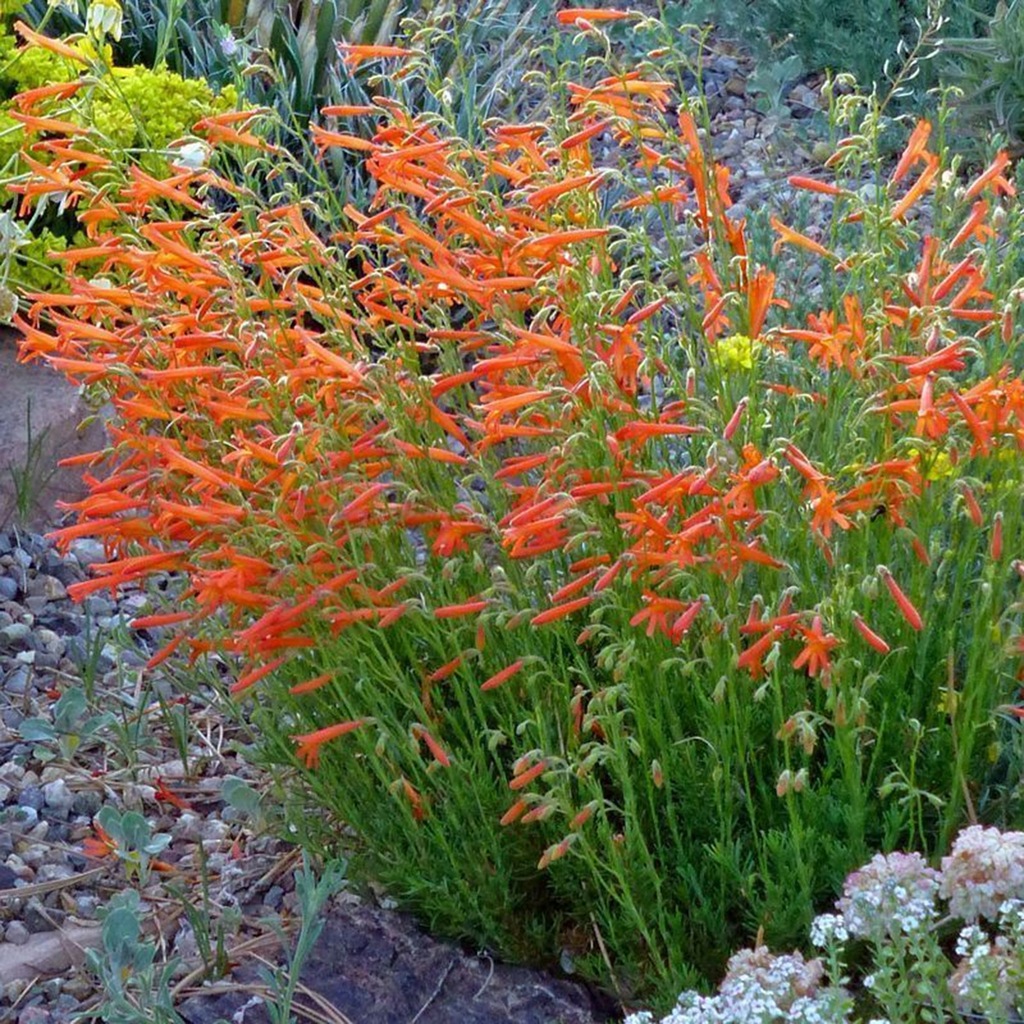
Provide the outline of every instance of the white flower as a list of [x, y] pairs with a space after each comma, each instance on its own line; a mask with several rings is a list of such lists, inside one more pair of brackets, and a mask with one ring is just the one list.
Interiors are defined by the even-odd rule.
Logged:
[[878, 939], [886, 935], [909, 934], [932, 922], [936, 915], [936, 898], [939, 888], [939, 874], [928, 866], [920, 854], [893, 853], [888, 855], [877, 854], [869, 863], [848, 878], [844, 887], [844, 896], [837, 904], [849, 933], [857, 937]]
[[177, 148], [170, 160], [171, 166], [177, 169], [188, 171], [198, 171], [206, 166], [210, 153], [210, 146], [200, 141], [192, 141], [184, 144]]
[[980, 917], [995, 921], [1005, 900], [1024, 898], [1024, 832], [1001, 832], [995, 828], [972, 826], [960, 832], [949, 856], [942, 860], [941, 895], [948, 900], [950, 913], [967, 921], [977, 921]]
[[9, 211], [4, 211], [0, 216], [0, 243], [7, 249], [15, 248], [25, 242], [27, 233], [25, 227], [17, 222]]
[[848, 1020], [849, 1000], [843, 990], [821, 988], [825, 970], [819, 960], [805, 961], [800, 953], [774, 955], [765, 947], [740, 951], [730, 959], [726, 975], [716, 996], [702, 996], [693, 992], [684, 992], [671, 1012], [658, 1023], [646, 1011], [626, 1018], [626, 1024], [784, 1024], [843, 1024]]
[[91, 0], [86, 17], [86, 29], [93, 36], [102, 40], [106, 35], [110, 35], [115, 41], [119, 41], [122, 35], [123, 13], [119, 0]]
[[816, 917], [812, 922], [810, 930], [810, 938], [813, 945], [821, 949], [825, 949], [834, 943], [841, 944], [848, 940], [849, 934], [844, 918], [836, 914], [823, 914]]

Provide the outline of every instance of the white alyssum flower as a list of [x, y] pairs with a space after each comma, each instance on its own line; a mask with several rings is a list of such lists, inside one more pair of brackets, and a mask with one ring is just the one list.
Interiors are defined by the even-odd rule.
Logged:
[[[984, 935], [980, 942], [977, 935], [972, 935], [968, 944], [970, 952], [962, 958], [947, 984], [958, 1010], [964, 1013], [983, 1015], [988, 1019], [1020, 1017], [1024, 1010], [1024, 951], [1006, 936], [1000, 935], [991, 944]], [[957, 952], [961, 950], [961, 942], [957, 941]]]
[[888, 855], [877, 854], [868, 864], [848, 877], [844, 887], [844, 896], [837, 904], [849, 933], [855, 937], [879, 939], [886, 935], [910, 934], [933, 922], [937, 916], [936, 903], [940, 882], [938, 873], [931, 869], [920, 854], [893, 853]]
[[1001, 832], [997, 829], [975, 825], [963, 830], [957, 838], [949, 855], [943, 859], [940, 895], [948, 900], [950, 914], [966, 921], [976, 921], [981, 917], [995, 922], [1004, 901], [1024, 899], [1024, 832]]
[[810, 929], [810, 939], [813, 945], [820, 949], [824, 949], [834, 944], [844, 944], [849, 938], [849, 933], [844, 918], [837, 914], [822, 914], [813, 919]]
[[730, 958], [727, 973], [716, 996], [704, 996], [691, 992], [682, 993], [674, 1009], [658, 1023], [648, 1012], [630, 1015], [624, 1024], [785, 1024], [844, 1024], [848, 1019], [847, 998], [840, 990], [821, 988], [825, 969], [819, 960], [805, 961], [800, 953], [773, 955], [765, 946], [752, 950], [743, 950]]

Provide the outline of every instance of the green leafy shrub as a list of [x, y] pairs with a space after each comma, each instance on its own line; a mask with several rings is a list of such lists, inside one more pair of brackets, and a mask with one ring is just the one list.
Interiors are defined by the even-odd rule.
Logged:
[[1024, 2], [1012, 0], [1009, 4], [999, 3], [986, 33], [973, 37], [947, 37], [943, 42], [945, 78], [963, 92], [957, 103], [959, 123], [968, 132], [984, 140], [994, 130], [1003, 134], [1018, 154], [1024, 144]]
[[[940, 13], [945, 19], [944, 34], [973, 38], [982, 33], [996, 7], [996, 0], [981, 0], [976, 4], [937, 3], [932, 0], [863, 0], [854, 4], [841, 0], [723, 0], [709, 11], [728, 32], [736, 33], [753, 46], [760, 60], [792, 54], [799, 56], [805, 72], [826, 70], [853, 73], [863, 88], [878, 86], [884, 94], [887, 82], [909, 49], [917, 43], [922, 27], [934, 22]], [[936, 84], [936, 73], [931, 63], [918, 64], [918, 77], [914, 84], [915, 102], [920, 103], [926, 90]]]
[[[1024, 349], [1019, 328], [1022, 218], [1003, 153], [969, 185], [921, 121], [894, 170], [878, 157], [879, 109], [856, 95], [836, 106], [837, 149], [828, 180], [791, 179], [830, 211], [814, 238], [772, 217], [773, 237], [759, 243], [729, 212], [728, 174], [701, 146], [695, 112], [672, 85], [679, 48], [595, 78], [563, 85], [567, 106], [543, 124], [493, 123], [477, 146], [393, 102], [334, 113], [310, 132], [315, 149], [363, 159], [378, 188], [371, 206], [347, 205], [326, 171], [313, 204], [285, 191], [263, 201], [255, 186], [299, 164], [261, 139], [258, 119], [216, 126], [213, 170], [160, 182], [123, 167], [76, 168], [77, 214], [106, 254], [104, 273], [32, 309], [23, 350], [90, 382], [117, 410], [111, 476], [73, 507], [81, 521], [57, 534], [62, 543], [91, 532], [117, 550], [96, 578], [70, 588], [76, 598], [172, 569], [188, 577], [189, 591], [175, 607], [135, 625], [178, 627], [149, 668], [180, 652], [236, 666], [232, 687], [278, 762], [302, 767], [317, 807], [302, 817], [309, 843], [335, 844], [340, 821], [358, 834], [358, 864], [439, 929], [523, 958], [570, 958], [583, 974], [657, 1001], [718, 974], [731, 949], [760, 930], [772, 944], [799, 942], [819, 906], [874, 849], [943, 850], [968, 816], [1020, 817], [1019, 795], [1002, 793], [1019, 727], [1024, 458]], [[592, 141], [610, 131], [624, 155], [619, 168], [595, 168]], [[29, 206], [55, 186], [44, 174], [16, 185]], [[217, 174], [245, 165], [252, 188]]]

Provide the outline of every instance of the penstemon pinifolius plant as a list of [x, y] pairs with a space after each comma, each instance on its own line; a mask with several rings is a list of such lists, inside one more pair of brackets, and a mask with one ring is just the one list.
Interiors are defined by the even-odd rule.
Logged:
[[[596, 23], [562, 10], [556, 28], [592, 45], [575, 82], [560, 68], [550, 118], [525, 125], [495, 121], [475, 145], [393, 100], [328, 108], [310, 131], [315, 149], [364, 161], [377, 193], [365, 208], [337, 200], [328, 171], [317, 194], [289, 191], [289, 155], [263, 140], [266, 114], [210, 116], [196, 129], [212, 151], [209, 165], [166, 178], [65, 158], [15, 187], [29, 207], [58, 184], [69, 191], [103, 272], [73, 277], [69, 294], [36, 299], [21, 325], [24, 356], [42, 356], [113, 404], [112, 467], [58, 537], [101, 536], [117, 553], [74, 597], [174, 570], [190, 581], [183, 601], [143, 623], [175, 630], [149, 668], [175, 656], [230, 658], [238, 667], [231, 688], [279, 762], [302, 766], [319, 811], [306, 815], [308, 842], [332, 846], [344, 821], [361, 840], [356, 864], [440, 929], [515, 956], [572, 959], [580, 972], [657, 1003], [719, 972], [729, 952], [760, 929], [771, 944], [799, 942], [819, 905], [875, 850], [943, 851], [966, 819], [1020, 814], [1004, 783], [1015, 768], [1021, 633], [1024, 352], [1019, 325], [1021, 216], [1004, 153], [970, 181], [945, 143], [945, 118], [916, 124], [894, 168], [880, 156], [881, 111], [858, 95], [837, 99], [829, 173], [790, 184], [822, 207], [824, 227], [799, 230], [772, 214], [769, 245], [730, 212], [729, 176], [702, 141], [707, 114], [683, 86], [694, 78], [675, 35], [623, 68]], [[348, 50], [353, 55], [403, 65], [400, 53]]]

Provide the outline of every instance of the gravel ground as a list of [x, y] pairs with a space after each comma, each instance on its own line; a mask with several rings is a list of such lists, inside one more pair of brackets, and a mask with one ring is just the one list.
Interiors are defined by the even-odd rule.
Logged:
[[[244, 759], [244, 744], [212, 710], [207, 696], [160, 694], [140, 668], [162, 642], [154, 631], [129, 632], [125, 623], [150, 607], [147, 595], [128, 591], [115, 601], [99, 593], [76, 605], [67, 597], [66, 586], [85, 578], [88, 565], [104, 558], [101, 545], [80, 539], [63, 558], [38, 533], [0, 531], [0, 1000], [0, 1020], [28, 1024], [60, 1024], [99, 1001], [95, 977], [82, 966], [83, 949], [99, 942], [99, 910], [124, 884], [124, 867], [111, 854], [96, 859], [85, 855], [98, 837], [93, 820], [103, 807], [141, 811], [153, 831], [172, 837], [143, 893], [154, 944], [182, 961], [171, 982], [184, 997], [197, 981], [198, 941], [174, 887], [182, 889], [231, 948], [273, 947], [273, 932], [265, 918], [287, 920], [296, 908], [296, 853], [272, 835], [257, 803], [265, 781]], [[735, 216], [757, 209], [768, 199], [782, 212], [793, 198], [784, 177], [814, 164], [820, 97], [814, 88], [798, 83], [773, 115], [760, 113], [746, 87], [747, 64], [739, 57], [718, 55], [709, 64], [706, 75], [717, 155], [733, 169]], [[373, 958], [379, 959], [386, 932], [394, 960], [410, 935], [434, 957], [439, 948], [377, 903], [346, 893], [335, 906], [336, 922], [361, 921], [362, 935], [373, 931]], [[489, 979], [489, 995], [507, 1007], [525, 1007], [515, 985], [537, 988], [538, 976]], [[442, 1013], [444, 999], [430, 994], [429, 970], [423, 973], [430, 1009], [420, 1021], [471, 1019], [454, 1004]], [[543, 1024], [553, 1006], [542, 1002], [495, 1019]], [[401, 1019], [367, 1011], [353, 995], [357, 1024]], [[183, 748], [175, 739], [175, 715], [187, 711], [191, 726]], [[473, 957], [455, 951], [469, 987], [475, 987]], [[240, 1023], [257, 1019], [234, 1003], [226, 1013]], [[204, 901], [197, 897], [201, 861], [210, 882]], [[418, 1006], [415, 989], [400, 1006]], [[581, 1008], [590, 997], [580, 988], [576, 997]], [[580, 1011], [579, 1021], [604, 1019]], [[193, 1020], [213, 1019], [196, 1010]], [[347, 1020], [339, 1009], [330, 1020]], [[362, 920], [371, 905], [372, 924]]]
[[[142, 812], [154, 832], [172, 837], [143, 893], [162, 934], [154, 937], [182, 960], [179, 978], [195, 967], [196, 940], [172, 889], [183, 886], [194, 894], [201, 860], [210, 881], [203, 913], [222, 922], [234, 943], [268, 931], [247, 921], [294, 909], [294, 851], [263, 831], [255, 790], [245, 780], [261, 785], [226, 727], [211, 715], [209, 704], [200, 693], [177, 705], [142, 683], [141, 666], [161, 642], [154, 632], [129, 633], [126, 623], [150, 606], [145, 594], [127, 592], [117, 602], [96, 594], [77, 605], [67, 597], [66, 586], [85, 578], [87, 565], [103, 558], [102, 546], [88, 540], [76, 541], [69, 556], [62, 558], [42, 536], [24, 531], [0, 531], [0, 1017], [26, 1024], [65, 1022], [96, 998], [94, 978], [81, 967], [82, 949], [98, 942], [98, 911], [123, 884], [125, 866], [100, 847], [90, 847], [99, 837], [94, 820], [104, 807]], [[187, 767], [175, 738], [174, 715], [188, 711]]]

